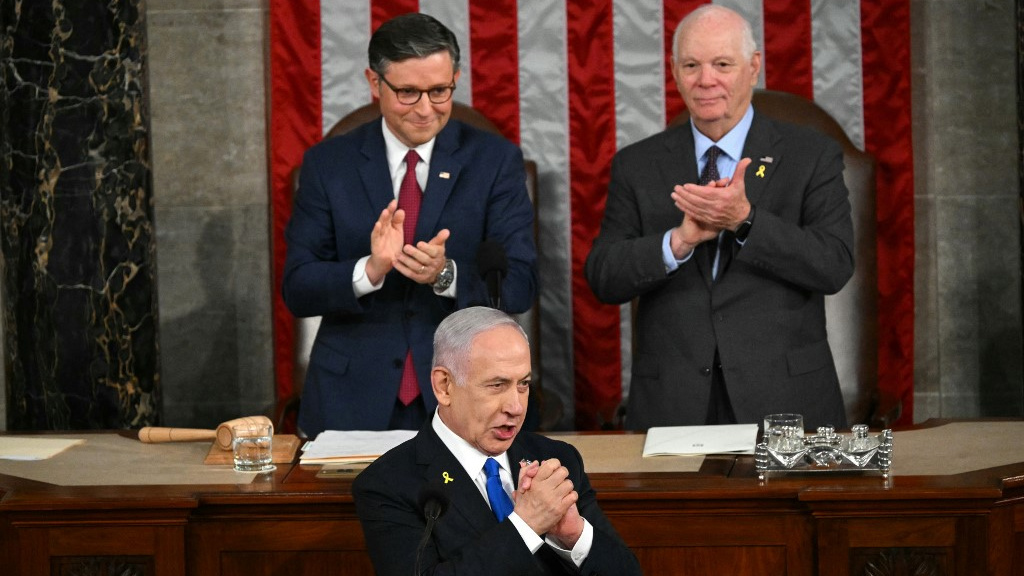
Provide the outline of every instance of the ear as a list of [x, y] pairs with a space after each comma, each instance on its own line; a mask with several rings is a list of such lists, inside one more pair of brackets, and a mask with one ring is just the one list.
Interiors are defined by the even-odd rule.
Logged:
[[444, 406], [451, 406], [451, 387], [455, 386], [455, 381], [451, 374], [446, 368], [440, 367], [433, 367], [431, 374], [431, 383], [433, 391], [439, 405]]
[[364, 74], [368, 82], [372, 98], [379, 101], [380, 97], [379, 91], [380, 89], [378, 74], [369, 68], [365, 68]]
[[761, 55], [760, 51], [755, 51], [752, 56], [751, 61], [752, 77], [751, 81], [751, 85], [756, 87], [758, 80], [760, 72], [761, 66]]

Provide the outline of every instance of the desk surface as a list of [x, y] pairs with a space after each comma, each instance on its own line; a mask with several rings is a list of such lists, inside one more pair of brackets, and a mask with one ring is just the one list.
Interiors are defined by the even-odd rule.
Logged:
[[[51, 437], [84, 438], [85, 442], [44, 461], [0, 461], [0, 487], [33, 486], [32, 492], [41, 496], [47, 485], [65, 487], [80, 486], [94, 493], [105, 486], [140, 487], [158, 485], [180, 487], [163, 491], [184, 495], [229, 491], [290, 493], [323, 487], [340, 488], [343, 494], [358, 469], [325, 475], [320, 467], [281, 463], [273, 474], [236, 473], [229, 465], [203, 464], [210, 442], [144, 444], [122, 432], [92, 433], [55, 433]], [[912, 486], [1015, 486], [1024, 474], [1024, 421], [948, 422], [895, 433], [893, 481], [885, 485], [878, 477], [820, 474], [815, 477], [798, 475], [769, 479], [769, 484], [812, 487], [877, 486], [889, 490]], [[733, 487], [757, 481], [751, 456], [739, 455], [641, 457], [645, 435], [641, 433], [564, 433], [552, 435], [579, 448], [595, 486], [618, 491], [643, 491], [688, 485], [694, 488], [710, 483], [721, 486], [724, 479]]]
[[[603, 509], [649, 574], [783, 574], [801, 576], [858, 574], [896, 559], [925, 573], [1024, 575], [1024, 422], [967, 422], [897, 433], [893, 478], [864, 475], [781, 475], [759, 483], [751, 456], [665, 457], [642, 459], [643, 434], [605, 433], [559, 436], [580, 446]], [[65, 486], [28, 477], [26, 463], [0, 463], [0, 565], [14, 566], [17, 574], [71, 573], [115, 554], [121, 563], [141, 562], [138, 574], [254, 576], [274, 567], [281, 573], [363, 575], [371, 572], [350, 492], [356, 470], [325, 476], [321, 467], [282, 463], [269, 475], [238, 474], [225, 465], [201, 465], [209, 444], [142, 446], [116, 433], [76, 434], [107, 439], [120, 449], [142, 451], [146, 462], [113, 471], [124, 482]], [[64, 478], [93, 473], [68, 461], [73, 448], [48, 463]], [[208, 475], [210, 484], [181, 480], [174, 457]], [[138, 482], [143, 467], [171, 467], [164, 484]], [[100, 453], [89, 464], [93, 472], [104, 467]]]

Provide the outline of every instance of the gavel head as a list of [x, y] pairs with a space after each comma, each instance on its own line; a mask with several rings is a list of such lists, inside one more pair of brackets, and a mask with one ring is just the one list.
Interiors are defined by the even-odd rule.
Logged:
[[232, 446], [232, 427], [237, 425], [248, 424], [265, 424], [271, 426], [271, 433], [273, 433], [273, 422], [266, 416], [259, 415], [257, 416], [249, 416], [238, 418], [224, 422], [217, 427], [216, 434], [216, 442], [219, 448], [226, 450], [231, 450]]

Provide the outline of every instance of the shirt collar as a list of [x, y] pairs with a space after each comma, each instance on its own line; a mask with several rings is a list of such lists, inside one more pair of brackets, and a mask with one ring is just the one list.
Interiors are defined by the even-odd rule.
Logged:
[[694, 140], [696, 159], [700, 160], [711, 146], [716, 145], [728, 156], [734, 161], [738, 161], [742, 157], [743, 147], [751, 126], [754, 112], [752, 105], [748, 105], [746, 112], [737, 124], [717, 142], [713, 141], [698, 130], [691, 120], [690, 124]]
[[[382, 117], [381, 121], [382, 129], [386, 147], [387, 159], [390, 173], [394, 176], [399, 166], [403, 165], [407, 153], [410, 148], [399, 140], [391, 130], [386, 121]], [[433, 146], [436, 140], [436, 136], [425, 143], [413, 148], [419, 156], [422, 163], [429, 167]]]
[[[480, 472], [487, 458], [491, 457], [481, 452], [451, 430], [443, 421], [436, 410], [432, 422], [432, 427], [446, 447], [448, 448], [463, 467], [471, 478], [476, 478]], [[511, 473], [507, 452], [493, 457], [498, 463], [500, 467]]]

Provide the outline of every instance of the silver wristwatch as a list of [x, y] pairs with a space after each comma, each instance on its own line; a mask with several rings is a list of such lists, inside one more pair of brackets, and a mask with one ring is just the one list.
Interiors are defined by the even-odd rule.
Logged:
[[449, 288], [454, 280], [455, 276], [455, 269], [453, 261], [447, 258], [445, 264], [437, 276], [432, 285], [434, 291], [439, 293], [443, 292]]

